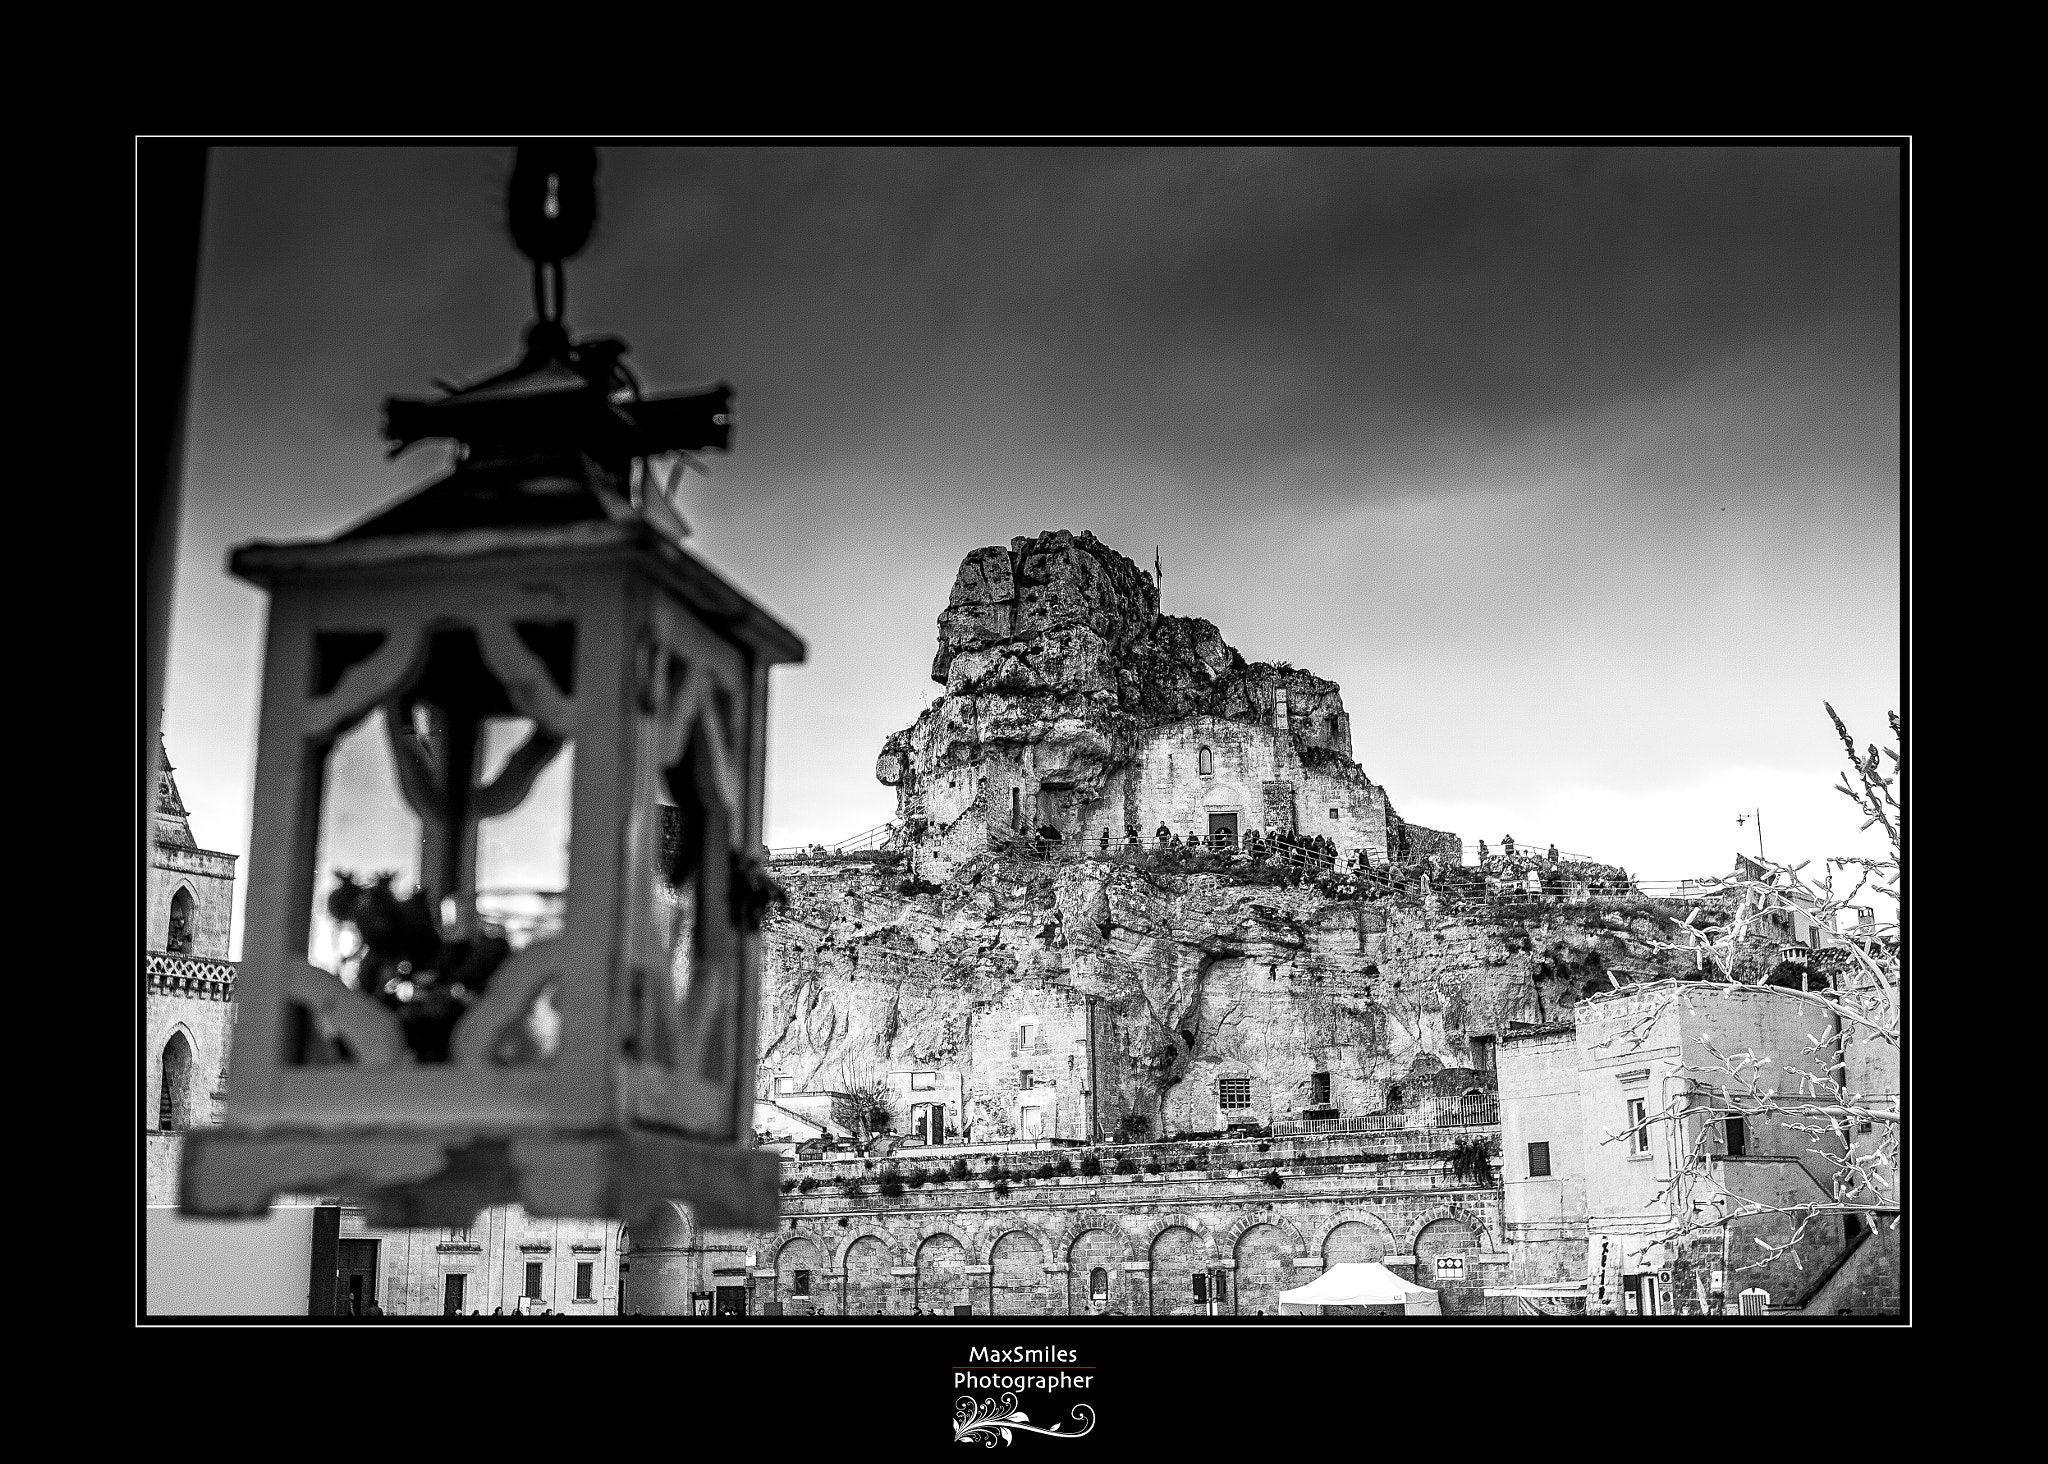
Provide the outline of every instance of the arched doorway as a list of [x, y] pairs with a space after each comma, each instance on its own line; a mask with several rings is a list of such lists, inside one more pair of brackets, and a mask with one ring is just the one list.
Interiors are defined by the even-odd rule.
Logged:
[[1347, 1221], [1334, 1227], [1324, 1239], [1322, 1255], [1326, 1268], [1334, 1264], [1378, 1262], [1387, 1252], [1386, 1236], [1378, 1227], [1357, 1221]]
[[1124, 1247], [1120, 1239], [1110, 1232], [1098, 1229], [1085, 1232], [1074, 1241], [1069, 1251], [1069, 1313], [1077, 1315], [1128, 1314], [1123, 1286]]
[[849, 1315], [882, 1315], [888, 1312], [891, 1264], [888, 1246], [875, 1236], [862, 1236], [848, 1247], [845, 1258], [844, 1289], [844, 1314]]
[[800, 1236], [786, 1243], [776, 1257], [777, 1298], [788, 1315], [829, 1314], [827, 1291], [823, 1284], [823, 1267], [821, 1251], [815, 1241]]
[[1204, 1250], [1197, 1235], [1185, 1226], [1173, 1226], [1161, 1232], [1151, 1246], [1151, 1314], [1158, 1316], [1188, 1316], [1201, 1314], [1207, 1309], [1194, 1301], [1193, 1278], [1206, 1270]]
[[961, 1241], [948, 1234], [936, 1234], [927, 1238], [919, 1248], [916, 1259], [916, 1303], [926, 1314], [951, 1315], [956, 1306], [970, 1304], [965, 1273], [965, 1256]]
[[630, 1291], [622, 1280], [619, 1311], [652, 1316], [684, 1316], [692, 1314], [692, 1297], [696, 1281], [693, 1227], [685, 1209], [675, 1202], [662, 1202], [632, 1224], [622, 1251], [622, 1270], [630, 1280]]
[[161, 1132], [181, 1132], [193, 1126], [193, 1055], [191, 1045], [182, 1031], [173, 1034], [163, 1049], [158, 1098], [157, 1127]]
[[1292, 1261], [1298, 1253], [1291, 1238], [1276, 1225], [1262, 1224], [1251, 1228], [1240, 1237], [1236, 1249], [1235, 1314], [1246, 1316], [1262, 1314], [1270, 1316], [1279, 1314], [1279, 1293], [1294, 1286]]
[[[1325, 1269], [1338, 1264], [1377, 1262], [1388, 1252], [1387, 1235], [1376, 1226], [1357, 1221], [1347, 1221], [1334, 1226], [1324, 1239], [1322, 1253]], [[1337, 1307], [1324, 1309], [1326, 1314], [1355, 1315], [1401, 1315], [1405, 1309], [1398, 1305], [1375, 1307]]]
[[1477, 1257], [1482, 1247], [1479, 1233], [1469, 1222], [1456, 1218], [1446, 1218], [1433, 1221], [1420, 1232], [1415, 1245], [1417, 1284], [1437, 1288], [1443, 1315], [1480, 1315], [1488, 1311], [1478, 1275]]
[[991, 1253], [991, 1314], [1001, 1316], [1043, 1315], [1044, 1252], [1037, 1238], [1027, 1231], [1006, 1232], [997, 1242]]

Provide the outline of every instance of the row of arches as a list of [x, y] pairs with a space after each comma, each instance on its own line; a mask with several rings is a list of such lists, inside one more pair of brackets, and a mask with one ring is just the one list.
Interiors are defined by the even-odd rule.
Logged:
[[[1435, 1256], [1488, 1250], [1485, 1226], [1457, 1210], [1433, 1211], [1397, 1233], [1371, 1210], [1341, 1211], [1307, 1239], [1293, 1223], [1277, 1215], [1250, 1216], [1218, 1234], [1189, 1216], [1168, 1217], [1138, 1236], [1097, 1225], [1071, 1226], [1054, 1237], [1030, 1225], [997, 1223], [969, 1242], [945, 1228], [929, 1229], [908, 1240], [866, 1231], [841, 1239], [793, 1231], [781, 1241], [774, 1258], [775, 1298], [823, 1314], [873, 1315], [912, 1310], [947, 1313], [964, 1304], [978, 1314], [1195, 1315], [1194, 1278], [1227, 1262], [1226, 1312], [1277, 1314], [1279, 1293], [1303, 1282], [1314, 1269], [1295, 1262], [1313, 1257], [1323, 1266], [1413, 1254], [1417, 1275], [1430, 1285]], [[1445, 1312], [1477, 1310], [1478, 1293], [1455, 1295], [1445, 1286]]]

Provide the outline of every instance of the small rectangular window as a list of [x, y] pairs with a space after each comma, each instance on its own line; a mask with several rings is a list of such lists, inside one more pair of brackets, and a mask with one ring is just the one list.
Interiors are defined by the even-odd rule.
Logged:
[[1333, 807], [1328, 810], [1328, 815], [1330, 819], [1335, 820], [1339, 819], [1340, 813], [1339, 808]]
[[1226, 1078], [1219, 1080], [1219, 1102], [1222, 1109], [1229, 1110], [1249, 1109], [1252, 1105], [1250, 1078]]
[[576, 1299], [586, 1301], [592, 1299], [592, 1292], [594, 1272], [594, 1262], [578, 1262], [576, 1269]]
[[911, 1088], [915, 1091], [930, 1091], [936, 1088], [937, 1072], [916, 1072], [911, 1075]]
[[525, 1295], [531, 1299], [538, 1300], [542, 1298], [543, 1270], [543, 1262], [528, 1262], [525, 1268]]
[[1495, 1066], [1495, 1039], [1491, 1036], [1474, 1036], [1468, 1038], [1468, 1050], [1472, 1059], [1472, 1067], [1478, 1071], [1492, 1071]]
[[1331, 1089], [1330, 1074], [1326, 1072], [1318, 1072], [1311, 1075], [1310, 1092], [1310, 1101], [1313, 1106], [1324, 1106], [1329, 1104]]
[[775, 1079], [774, 1090], [776, 1094], [792, 1094], [795, 1090], [794, 1077], [780, 1076]]
[[1019, 1090], [1028, 1091], [1034, 1087], [1033, 1072], [1028, 1070], [1020, 1070], [1019, 1077]]
[[1528, 1144], [1528, 1170], [1530, 1177], [1547, 1177], [1551, 1175], [1550, 1146], [1547, 1142], [1532, 1142]]
[[1647, 1105], [1645, 1099], [1628, 1099], [1627, 1104], [1629, 1131], [1629, 1151], [1634, 1154], [1646, 1154], [1650, 1152], [1650, 1144], [1647, 1121]]
[[810, 1295], [812, 1272], [807, 1269], [797, 1269], [794, 1273], [793, 1293], [797, 1296], [806, 1297]]

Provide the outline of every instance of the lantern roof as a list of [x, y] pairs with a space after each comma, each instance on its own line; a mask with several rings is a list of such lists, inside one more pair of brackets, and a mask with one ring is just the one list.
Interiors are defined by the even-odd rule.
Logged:
[[749, 644], [770, 664], [801, 662], [806, 650], [799, 637], [683, 547], [685, 527], [656, 485], [647, 458], [731, 446], [731, 389], [723, 383], [706, 391], [646, 395], [625, 364], [626, 343], [612, 336], [573, 341], [557, 320], [541, 319], [527, 328], [524, 354], [510, 367], [465, 386], [447, 386], [438, 398], [387, 398], [384, 433], [396, 453], [420, 441], [443, 439], [458, 444], [452, 469], [327, 540], [245, 544], [230, 554], [230, 571], [265, 588], [298, 575], [472, 559], [499, 554], [633, 552], [696, 611]]

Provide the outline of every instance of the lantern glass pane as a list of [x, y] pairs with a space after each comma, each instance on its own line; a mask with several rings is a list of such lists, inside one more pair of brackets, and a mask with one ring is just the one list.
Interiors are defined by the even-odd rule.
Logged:
[[[487, 1057], [455, 1032], [512, 954], [558, 934], [565, 904], [573, 756], [565, 707], [533, 690], [544, 674], [565, 692], [573, 674], [568, 632], [513, 636], [456, 625], [433, 632], [419, 670], [333, 746], [325, 763], [316, 878], [319, 895], [310, 947], [315, 962], [391, 1014], [413, 1061], [445, 1064], [459, 1044], [473, 1059], [512, 1064], [548, 1060], [559, 1047], [560, 1023], [551, 986], [529, 990], [525, 975], [487, 1006], [514, 1005], [489, 1020], [500, 1027]], [[372, 1034], [356, 1019], [356, 1042], [317, 1027], [309, 1007], [298, 1022], [297, 1061], [356, 1061], [360, 1040]], [[385, 1062], [393, 1059], [388, 1037], [377, 1046]], [[523, 688], [515, 698], [499, 667]]]
[[326, 757], [315, 871], [314, 901], [308, 952], [310, 962], [356, 987], [363, 946], [357, 927], [333, 915], [329, 904], [345, 876], [359, 881], [390, 874], [392, 893], [402, 900], [416, 891], [422, 828], [399, 792], [385, 710], [380, 707], [337, 740]]
[[[543, 767], [525, 798], [507, 812], [482, 819], [478, 828], [476, 909], [483, 933], [503, 936], [515, 952], [560, 934], [569, 886], [569, 844], [574, 764], [574, 742], [564, 742]], [[531, 738], [535, 724], [528, 718], [491, 718], [483, 726], [482, 785], [497, 780], [517, 750]]]

